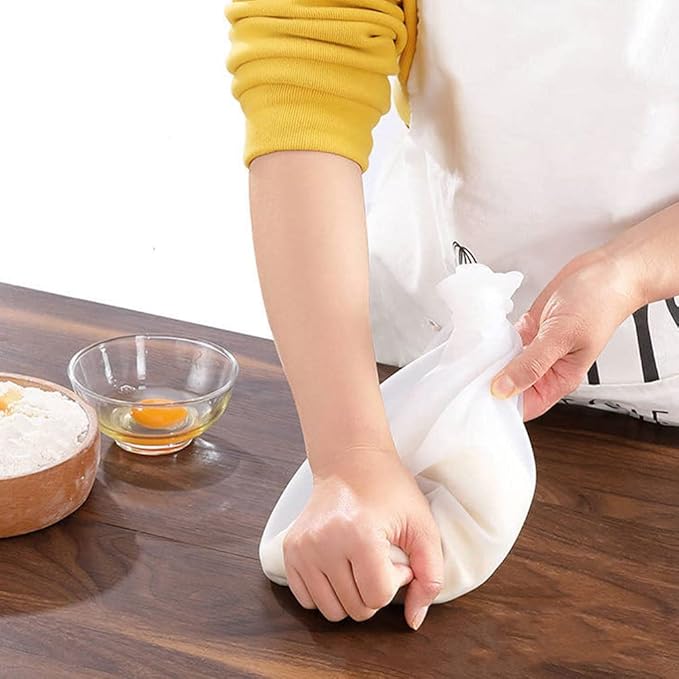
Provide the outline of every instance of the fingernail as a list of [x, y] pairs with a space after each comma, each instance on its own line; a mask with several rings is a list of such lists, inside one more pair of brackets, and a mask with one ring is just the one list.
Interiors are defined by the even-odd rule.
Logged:
[[427, 614], [429, 606], [424, 606], [418, 609], [412, 620], [411, 625], [412, 629], [416, 631], [420, 628]]
[[491, 392], [497, 399], [508, 399], [516, 393], [516, 386], [510, 377], [506, 374], [502, 374], [492, 383]]

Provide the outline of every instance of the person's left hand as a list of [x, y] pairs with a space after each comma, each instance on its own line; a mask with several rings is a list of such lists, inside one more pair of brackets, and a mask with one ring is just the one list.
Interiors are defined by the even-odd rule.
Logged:
[[619, 325], [631, 314], [645, 303], [639, 280], [638, 272], [605, 250], [597, 250], [578, 257], [561, 270], [540, 294], [530, 309], [516, 324], [525, 348], [492, 382], [492, 393], [499, 398], [508, 398], [520, 392], [524, 392], [524, 419], [529, 420], [541, 415], [563, 397], [576, 389]]

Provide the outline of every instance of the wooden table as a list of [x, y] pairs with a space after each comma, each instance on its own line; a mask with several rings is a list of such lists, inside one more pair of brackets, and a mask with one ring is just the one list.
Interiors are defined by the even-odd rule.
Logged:
[[511, 555], [486, 585], [461, 599], [433, 609], [420, 633], [408, 632], [398, 608], [382, 611], [371, 622], [331, 624], [297, 606], [287, 590], [271, 585], [261, 574], [257, 558], [257, 541], [273, 503], [304, 455], [295, 410], [272, 345], [269, 341], [0, 284], [0, 370], [28, 373], [66, 384], [66, 360], [84, 344], [116, 335], [139, 332], [176, 334], [211, 339], [232, 349], [242, 364], [242, 376], [227, 414], [201, 441], [174, 457], [147, 459], [124, 453], [108, 440], [103, 441], [103, 460], [92, 496], [79, 512], [56, 526], [28, 536], [0, 541], [0, 678], [145, 677], [269, 677], [278, 679], [312, 677], [565, 677], [679, 677], [679, 432], [615, 415], [561, 408], [530, 426], [539, 470], [537, 495], [526, 526]]

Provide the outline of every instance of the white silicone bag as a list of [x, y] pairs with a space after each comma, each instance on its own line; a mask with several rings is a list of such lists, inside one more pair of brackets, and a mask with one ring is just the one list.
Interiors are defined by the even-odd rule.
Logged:
[[[494, 273], [482, 264], [463, 264], [450, 276], [439, 283], [436, 289], [451, 310], [453, 331], [440, 345], [398, 371], [383, 383], [382, 392], [395, 446], [406, 467], [412, 472], [428, 500], [441, 535], [445, 567], [444, 586], [435, 603], [445, 602], [460, 596], [481, 585], [498, 568], [514, 544], [526, 518], [535, 489], [535, 464], [532, 449], [523, 422], [520, 398], [499, 401], [490, 394], [490, 381], [521, 349], [520, 337], [506, 317], [512, 308], [511, 297], [522, 281], [521, 273]], [[282, 546], [286, 531], [303, 509], [312, 491], [312, 473], [306, 461], [291, 479], [272, 512], [260, 542], [260, 560], [266, 577], [279, 584], [287, 585]], [[392, 561], [407, 563], [407, 556], [392, 546]]]

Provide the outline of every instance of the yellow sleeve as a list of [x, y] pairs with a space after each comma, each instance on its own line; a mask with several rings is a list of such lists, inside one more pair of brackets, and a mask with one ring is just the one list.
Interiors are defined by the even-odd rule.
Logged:
[[414, 0], [235, 0], [225, 11], [231, 25], [232, 48], [227, 64], [234, 76], [233, 91], [245, 114], [247, 124], [245, 158], [246, 165], [260, 155], [281, 150], [310, 150], [334, 153], [355, 160], [365, 171], [372, 146], [372, 129], [390, 106], [390, 88], [388, 76], [399, 73], [399, 56], [401, 69], [399, 79], [404, 86], [414, 47], [412, 36], [415, 21]]

